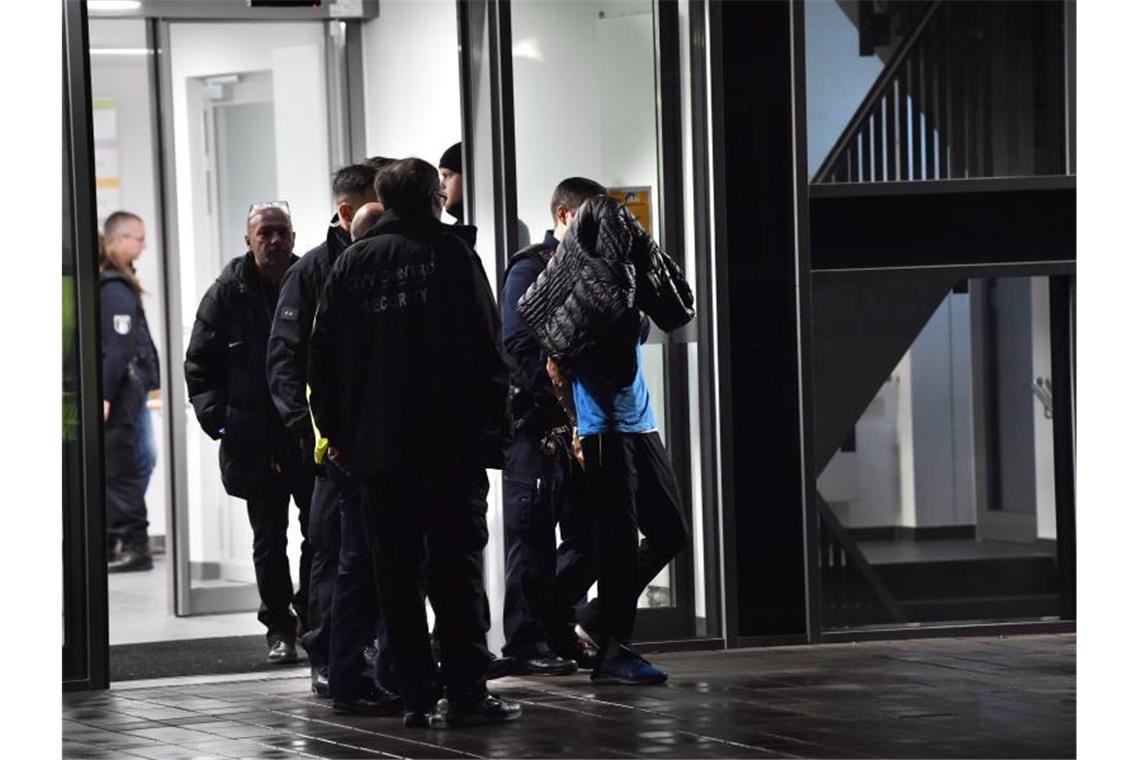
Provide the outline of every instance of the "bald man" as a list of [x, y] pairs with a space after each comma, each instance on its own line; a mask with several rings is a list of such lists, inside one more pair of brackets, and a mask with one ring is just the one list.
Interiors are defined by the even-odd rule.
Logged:
[[384, 211], [383, 205], [378, 202], [371, 202], [363, 205], [356, 213], [351, 222], [350, 234], [353, 241], [357, 240], [373, 226], [377, 222]]
[[[184, 363], [187, 390], [201, 428], [210, 438], [221, 441], [221, 479], [228, 494], [245, 500], [253, 535], [253, 557], [260, 600], [258, 619], [266, 626], [269, 663], [295, 662], [298, 621], [304, 630], [311, 563], [308, 541], [308, 514], [313, 484], [313, 466], [305, 462], [276, 410], [266, 384], [267, 339], [282, 277], [298, 257], [293, 254], [295, 239], [288, 205], [282, 202], [251, 204], [247, 217], [246, 252], [230, 261], [203, 297], [197, 311]], [[298, 507], [302, 537], [299, 589], [295, 594], [286, 549], [290, 496]]]

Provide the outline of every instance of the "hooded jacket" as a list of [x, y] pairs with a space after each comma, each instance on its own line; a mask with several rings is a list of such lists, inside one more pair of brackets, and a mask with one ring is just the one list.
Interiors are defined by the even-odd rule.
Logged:
[[454, 228], [429, 218], [409, 218], [389, 209], [366, 234], [341, 255], [331, 270], [319, 303], [309, 354], [310, 405], [318, 428], [341, 453], [339, 463], [355, 475], [427, 461], [445, 464], [501, 467], [507, 432], [506, 401], [509, 370], [499, 344], [499, 317], [480, 260]]
[[629, 313], [640, 309], [666, 332], [678, 328], [694, 317], [693, 295], [679, 267], [657, 245], [625, 207], [611, 198], [599, 195], [584, 202], [549, 264], [518, 301], [518, 313], [546, 354], [554, 358], [562, 369], [572, 371], [582, 358], [610, 341], [617, 327], [635, 322]]
[[[286, 430], [271, 400], [266, 380], [266, 349], [273, 313], [272, 295], [256, 271], [252, 253], [248, 252], [229, 262], [204, 296], [198, 308], [185, 358], [184, 369], [189, 397], [203, 431], [213, 439], [222, 439], [219, 455], [222, 479], [228, 494], [247, 499], [258, 491], [262, 479], [273, 464], [300, 466], [300, 454]], [[291, 265], [300, 259], [291, 255]]]

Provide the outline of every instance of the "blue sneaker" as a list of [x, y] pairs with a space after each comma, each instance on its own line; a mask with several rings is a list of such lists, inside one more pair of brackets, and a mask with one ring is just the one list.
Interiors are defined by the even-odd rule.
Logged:
[[591, 682], [599, 684], [651, 685], [664, 684], [668, 675], [628, 648], [621, 646], [617, 656], [604, 661], [599, 661], [591, 676]]

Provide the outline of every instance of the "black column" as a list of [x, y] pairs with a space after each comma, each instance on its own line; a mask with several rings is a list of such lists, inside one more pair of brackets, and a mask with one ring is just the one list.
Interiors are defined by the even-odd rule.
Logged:
[[811, 419], [801, 383], [804, 356], [809, 356], [806, 340], [801, 343], [801, 315], [809, 314], [804, 123], [803, 119], [802, 4], [791, 2], [715, 2], [710, 5], [710, 47], [719, 60], [712, 66], [714, 154], [716, 220], [716, 265], [721, 271], [722, 326], [721, 361], [726, 361], [727, 405], [722, 405], [721, 424], [726, 430], [725, 525], [733, 527], [735, 547], [726, 547], [727, 604], [736, 608], [728, 611], [729, 639], [745, 644], [759, 636], [771, 640], [807, 640], [813, 628], [806, 599], [816, 521], [807, 501], [814, 489], [805, 487], [804, 421]]

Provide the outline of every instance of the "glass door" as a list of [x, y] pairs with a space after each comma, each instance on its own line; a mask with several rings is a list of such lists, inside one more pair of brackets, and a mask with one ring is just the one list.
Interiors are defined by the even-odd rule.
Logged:
[[[554, 188], [565, 178], [579, 176], [596, 180], [630, 208], [649, 232], [684, 269], [696, 292], [694, 261], [680, 234], [680, 206], [664, 202], [668, 193], [679, 199], [682, 189], [663, 168], [679, 161], [680, 142], [670, 143], [661, 124], [680, 115], [670, 112], [678, 93], [662, 93], [664, 68], [678, 63], [661, 50], [660, 12], [672, 14], [672, 28], [676, 25], [676, 7], [661, 11], [653, 0], [562, 3], [522, 0], [510, 3], [509, 41], [513, 110], [514, 159], [519, 245], [543, 240], [545, 231], [553, 227], [550, 205]], [[699, 469], [701, 436], [696, 404], [698, 331], [694, 323], [667, 336], [654, 326], [642, 351], [645, 375], [659, 432], [675, 470], [693, 540], [641, 593], [635, 638], [641, 641], [687, 638], [697, 634], [703, 614], [703, 593], [698, 606], [696, 588], [703, 590], [703, 543]]]
[[[227, 262], [247, 252], [244, 242], [246, 211], [252, 202], [288, 200], [297, 237], [294, 252], [299, 256], [323, 240], [333, 205], [328, 184], [331, 172], [330, 103], [326, 86], [326, 26], [320, 22], [167, 22], [160, 27], [164, 54], [162, 82], [163, 111], [166, 115], [164, 155], [170, 231], [168, 238], [168, 296], [173, 373], [170, 379], [171, 417], [175, 509], [172, 553], [176, 570], [176, 611], [179, 615], [255, 610], [259, 603], [252, 559], [252, 537], [245, 502], [225, 494], [218, 464], [218, 443], [202, 433], [187, 396], [181, 368], [199, 302]], [[293, 578], [297, 576], [301, 535], [293, 505], [288, 539]]]

